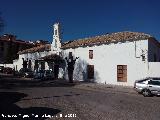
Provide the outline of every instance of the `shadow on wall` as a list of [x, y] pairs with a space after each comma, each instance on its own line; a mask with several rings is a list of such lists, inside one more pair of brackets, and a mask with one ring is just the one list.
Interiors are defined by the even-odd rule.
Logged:
[[[27, 97], [27, 94], [16, 92], [0, 92], [0, 100], [1, 98], [0, 107], [0, 119], [20, 119], [27, 118], [27, 120], [44, 120], [50, 117], [46, 116], [43, 115], [46, 115], [44, 114], [53, 116], [60, 112], [60, 110], [56, 109], [55, 109], [44, 107], [36, 107], [22, 108], [15, 104], [16, 102], [21, 101], [22, 98]], [[12, 116], [12, 118], [9, 117]]]
[[[74, 66], [73, 79], [74, 81], [78, 81], [93, 82], [98, 82], [96, 81], [100, 79], [98, 71], [95, 69], [95, 68], [94, 66], [94, 71], [93, 75], [94, 73], [94, 78], [92, 79], [88, 79], [88, 65], [90, 65], [88, 62], [80, 58], [79, 57], [76, 61], [75, 65]], [[62, 55], [64, 60], [63, 63], [60, 64], [60, 69], [59, 74], [61, 74], [61, 75], [60, 79], [61, 78], [68, 80], [68, 75], [67, 64], [65, 58], [66, 57], [68, 58], [69, 55], [68, 54], [64, 52]], [[74, 59], [75, 58], [80, 56], [77, 56], [73, 55]]]
[[94, 78], [92, 79], [88, 79], [88, 71], [89, 73], [87, 66], [88, 68], [89, 63], [88, 63], [84, 60], [83, 60], [80, 58], [79, 58], [76, 63], [75, 65], [73, 77], [74, 80], [82, 81], [89, 82], [98, 82], [96, 80], [100, 79], [99, 78], [98, 70], [97, 72], [94, 66], [94, 72], [93, 70], [94, 74], [93, 72]]
[[74, 70], [73, 79], [75, 80], [79, 80], [88, 81], [87, 78], [87, 65], [88, 63], [80, 58], [76, 61], [76, 62]]
[[94, 82], [98, 83], [98, 79], [99, 81], [100, 79], [98, 71], [95, 71], [94, 74], [95, 77]]
[[66, 64], [65, 60], [62, 60], [59, 66], [59, 76], [58, 74], [59, 78], [64, 79], [65, 79], [65, 75], [67, 74], [66, 68], [67, 64]]

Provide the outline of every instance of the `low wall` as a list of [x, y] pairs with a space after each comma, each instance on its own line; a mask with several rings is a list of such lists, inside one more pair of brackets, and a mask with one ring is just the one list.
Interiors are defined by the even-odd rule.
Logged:
[[0, 66], [8, 67], [13, 68], [13, 64], [0, 64]]
[[149, 66], [148, 77], [160, 77], [160, 62], [149, 62]]

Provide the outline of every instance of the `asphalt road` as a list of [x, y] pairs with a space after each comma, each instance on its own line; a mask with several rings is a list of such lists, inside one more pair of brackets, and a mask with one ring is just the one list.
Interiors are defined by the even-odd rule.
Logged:
[[[141, 95], [135, 93], [121, 92], [117, 90], [119, 89], [114, 90], [106, 89], [101, 90], [97, 89], [91, 90], [83, 89], [83, 85], [79, 88], [74, 86], [58, 85], [46, 86], [42, 82], [40, 86], [20, 87], [14, 87], [9, 89], [7, 88], [0, 88], [0, 95], [1, 99], [0, 106], [0, 113], [1, 119], [20, 119], [41, 120], [50, 119], [57, 120], [61, 119], [78, 120], [160, 120], [160, 97], [144, 97]], [[11, 114], [13, 116], [10, 118]]]

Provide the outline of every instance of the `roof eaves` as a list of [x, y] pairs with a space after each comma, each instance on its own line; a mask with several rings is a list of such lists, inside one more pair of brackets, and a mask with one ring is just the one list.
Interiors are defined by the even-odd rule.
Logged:
[[90, 36], [90, 38], [78, 39], [77, 41], [75, 40], [71, 42], [68, 42], [68, 44], [64, 44], [62, 47], [62, 49], [74, 48], [77, 47], [94, 45], [98, 44], [109, 43], [114, 42], [112, 43], [123, 42], [127, 41], [140, 40], [144, 40], [149, 38], [150, 36], [151, 38], [151, 35], [143, 33], [133, 32], [116, 32], [118, 33], [114, 33], [100, 36], [96, 36], [91, 38]]

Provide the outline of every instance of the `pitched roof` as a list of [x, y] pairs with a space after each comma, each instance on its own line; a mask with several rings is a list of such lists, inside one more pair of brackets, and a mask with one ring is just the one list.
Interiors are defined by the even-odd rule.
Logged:
[[[125, 32], [118, 32], [104, 35], [98, 36], [87, 38], [81, 39], [70, 41], [63, 43], [62, 42], [62, 47], [60, 48], [64, 49], [77, 47], [90, 45], [101, 44], [115, 42], [133, 41], [138, 40], [144, 40], [152, 37], [151, 35], [143, 33], [137, 32], [123, 31]], [[42, 52], [46, 50], [51, 50], [51, 45], [49, 44], [45, 44], [47, 45], [42, 45], [28, 49], [21, 51], [18, 52], [18, 54], [32, 53], [35, 52]]]
[[0, 41], [7, 42], [9, 42], [21, 44], [34, 45], [32, 44], [27, 41], [21, 40], [17, 40], [15, 35], [7, 34], [3, 34], [5, 35], [0, 36]]
[[139, 40], [144, 40], [149, 38], [152, 37], [151, 35], [143, 33], [138, 32], [134, 32], [127, 31], [123, 32], [118, 32], [104, 35], [98, 36], [87, 38], [75, 40], [67, 42], [62, 45], [62, 48], [65, 49], [74, 47], [85, 46], [89, 45], [100, 44], [114, 42], [130, 41]]
[[39, 58], [41, 60], [62, 60], [62, 59], [59, 55], [55, 54], [50, 54], [52, 55], [49, 55]]
[[17, 53], [20, 54], [30, 53], [39, 52], [47, 51], [51, 50], [51, 45], [49, 44], [45, 44], [47, 45], [42, 45], [28, 49], [20, 51]]
[[9, 42], [21, 44], [33, 45], [34, 44], [30, 43], [27, 41], [22, 40], [12, 39], [9, 38], [4, 36], [5, 37], [1, 37], [0, 35], [0, 41], [7, 42]]
[[30, 43], [27, 41], [20, 40], [16, 40], [12, 42], [15, 42], [13, 43], [25, 44], [34, 46], [34, 44]]

